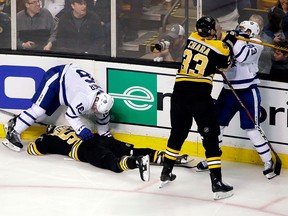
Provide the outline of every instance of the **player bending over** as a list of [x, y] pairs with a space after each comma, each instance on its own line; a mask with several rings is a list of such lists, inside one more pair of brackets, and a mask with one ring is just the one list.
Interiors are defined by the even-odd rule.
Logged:
[[64, 117], [76, 132], [78, 137], [82, 140], [87, 140], [93, 138], [93, 134], [87, 126], [81, 121], [80, 116], [84, 114], [87, 115], [94, 114], [96, 119], [96, 126], [99, 134], [105, 136], [112, 136], [109, 131], [109, 122], [110, 118], [109, 111], [112, 107], [114, 102], [113, 98], [108, 94], [104, 92], [102, 88], [97, 84], [91, 74], [90, 74], [75, 64], [68, 64], [64, 65], [61, 65], [50, 68], [44, 75], [32, 99], [33, 104], [30, 108], [22, 112], [20, 115], [9, 120], [6, 133], [6, 139], [2, 141], [2, 144], [15, 151], [20, 151], [23, 147], [20, 137], [21, 133], [25, 131], [29, 127], [36, 121], [40, 122], [52, 114], [62, 105], [68, 107]]

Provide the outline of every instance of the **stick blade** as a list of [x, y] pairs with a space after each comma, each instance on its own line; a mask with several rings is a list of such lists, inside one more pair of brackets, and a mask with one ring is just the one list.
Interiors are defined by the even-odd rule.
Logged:
[[281, 171], [282, 163], [280, 159], [280, 161], [276, 159], [275, 168], [274, 167], [274, 172], [276, 175], [280, 175]]

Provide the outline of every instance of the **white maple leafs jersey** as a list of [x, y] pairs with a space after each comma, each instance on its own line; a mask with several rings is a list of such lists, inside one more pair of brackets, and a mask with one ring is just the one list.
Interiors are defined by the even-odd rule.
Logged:
[[76, 132], [82, 129], [84, 125], [80, 119], [80, 115], [85, 114], [91, 114], [92, 112], [91, 108], [95, 100], [96, 96], [99, 92], [103, 92], [102, 87], [98, 86], [92, 76], [81, 68], [74, 64], [67, 64], [64, 68], [62, 73], [60, 73], [60, 87], [59, 96], [60, 104], [67, 106], [67, 110], [65, 114], [66, 119], [72, 127]]
[[[264, 47], [261, 45], [243, 41], [238, 39], [233, 48], [234, 57], [233, 62], [231, 67], [226, 74], [227, 78], [235, 89], [244, 89], [256, 84], [260, 83], [257, 74], [258, 70], [258, 64], [261, 53], [263, 51]], [[224, 81], [224, 89], [230, 89], [228, 85]], [[261, 42], [258, 38], [249, 38], [256, 41]]]

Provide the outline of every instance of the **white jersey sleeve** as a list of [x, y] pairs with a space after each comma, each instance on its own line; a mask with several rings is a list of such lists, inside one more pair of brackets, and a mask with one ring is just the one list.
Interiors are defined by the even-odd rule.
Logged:
[[[233, 48], [233, 52], [236, 60], [241, 63], [252, 63], [259, 60], [262, 50], [263, 52], [264, 47], [261, 45], [249, 42], [248, 45], [246, 41], [237, 40]], [[251, 38], [251, 40], [259, 41], [261, 41], [255, 38]]]
[[78, 134], [83, 127], [84, 124], [82, 122], [80, 118], [80, 115], [85, 113], [91, 110], [91, 102], [88, 98], [87, 96], [80, 92], [76, 95], [70, 103], [65, 114], [65, 116], [67, 120], [71, 126], [76, 132]]

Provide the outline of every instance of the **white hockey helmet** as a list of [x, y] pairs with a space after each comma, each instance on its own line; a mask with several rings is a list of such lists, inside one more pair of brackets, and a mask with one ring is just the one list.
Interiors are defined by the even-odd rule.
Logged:
[[253, 38], [257, 36], [257, 34], [258, 36], [260, 32], [260, 28], [259, 26], [256, 22], [252, 21], [243, 21], [239, 24], [239, 28], [242, 27], [242, 31], [246, 32], [248, 30], [251, 32], [249, 36], [251, 38]]
[[104, 113], [102, 114], [109, 112], [112, 107], [114, 103], [114, 100], [112, 96], [106, 93], [100, 92], [96, 97], [93, 107], [96, 107], [98, 113]]

